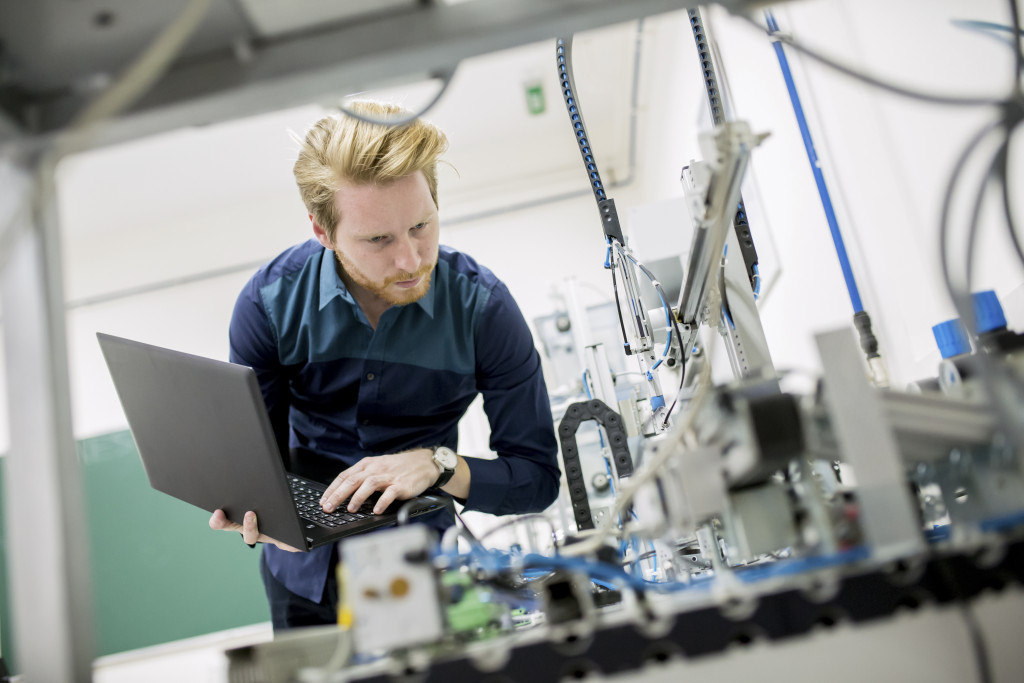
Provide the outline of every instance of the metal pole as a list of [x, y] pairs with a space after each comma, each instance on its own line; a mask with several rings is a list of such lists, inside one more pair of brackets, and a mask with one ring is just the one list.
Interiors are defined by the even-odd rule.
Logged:
[[33, 683], [90, 681], [93, 654], [91, 592], [81, 476], [72, 430], [57, 212], [53, 196], [53, 167], [33, 177], [25, 166], [0, 157], [0, 176], [7, 180], [0, 202], [0, 220], [15, 231], [9, 260], [0, 273], [10, 427], [10, 451], [6, 463], [4, 501], [7, 524], [7, 543], [17, 664], [26, 681]]

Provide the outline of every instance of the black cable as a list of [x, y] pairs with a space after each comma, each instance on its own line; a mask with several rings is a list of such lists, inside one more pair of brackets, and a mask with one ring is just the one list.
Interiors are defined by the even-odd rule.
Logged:
[[403, 526], [409, 523], [410, 515], [411, 510], [422, 503], [423, 498], [431, 499], [443, 507], [448, 507], [458, 516], [454, 506], [454, 502], [450, 497], [446, 496], [422, 494], [415, 499], [405, 501], [398, 509], [396, 524], [399, 526]]
[[647, 551], [640, 555], [636, 558], [632, 560], [628, 560], [621, 563], [621, 566], [632, 566], [637, 564], [643, 561], [651, 558], [657, 555], [657, 550], [650, 550], [652, 551]]
[[[838, 63], [794, 41], [789, 37], [763, 27], [751, 17], [743, 16], [744, 19], [769, 35], [813, 59], [858, 80], [899, 95], [938, 104], [961, 106], [995, 104], [1002, 108], [1002, 117], [982, 128], [970, 141], [956, 162], [943, 202], [940, 229], [940, 245], [942, 274], [958, 314], [971, 332], [976, 333], [973, 306], [970, 291], [973, 255], [982, 196], [993, 175], [1008, 179], [1008, 171], [1003, 170], [1002, 154], [1006, 154], [1013, 133], [1024, 118], [1024, 95], [1019, 83], [1019, 71], [1024, 65], [1020, 43], [1020, 17], [1015, 1], [1010, 0], [1015, 43], [1015, 78], [1013, 90], [1005, 100], [974, 98], [959, 98], [916, 91], [894, 85]], [[989, 167], [975, 203], [968, 235], [966, 274], [963, 291], [959, 290], [952, 277], [948, 258], [949, 218], [951, 199], [968, 160], [981, 143], [997, 126], [1005, 129], [1000, 151]], [[1002, 428], [1019, 443], [1024, 443], [1024, 428], [1017, 425], [1010, 407], [1016, 399], [1017, 388], [1011, 385], [1009, 375], [998, 373], [992, 365], [992, 360], [984, 354], [978, 354], [978, 366]], [[1004, 202], [1004, 209], [1009, 205], [1008, 198]], [[1017, 249], [1015, 230], [1013, 240]]]
[[1021, 24], [1018, 7], [1016, 0], [1009, 0], [1011, 19], [1013, 30], [1012, 46], [1014, 51], [1015, 61], [1015, 66], [1013, 88], [1015, 94], [1020, 95], [1022, 91], [1020, 78], [1022, 70], [1024, 72], [1024, 52], [1021, 47]]
[[[672, 403], [666, 411], [662, 424], [663, 427], [667, 426], [670, 417], [678, 401], [679, 394], [685, 381], [686, 371], [685, 351], [683, 347], [683, 337], [676, 315], [668, 304], [668, 299], [660, 282], [650, 270], [640, 261], [626, 254], [621, 244], [612, 240], [611, 250], [620, 258], [624, 256], [635, 264], [648, 279], [655, 288], [661, 301], [663, 308], [668, 308], [668, 318], [671, 325], [669, 343], [671, 343], [671, 335], [674, 333], [679, 349], [680, 377], [680, 384]], [[613, 260], [612, 265], [613, 287], [624, 341], [626, 337], [618, 295]], [[625, 346], [627, 355], [632, 353], [627, 341]]]
[[961, 613], [969, 634], [978, 672], [979, 683], [992, 683], [991, 666], [985, 639], [974, 612], [966, 602], [961, 599], [960, 604]]
[[346, 116], [372, 125], [377, 125], [392, 128], [399, 128], [409, 125], [432, 109], [446, 92], [452, 81], [455, 73], [454, 69], [441, 75], [442, 84], [438, 91], [430, 101], [418, 112], [397, 119], [379, 119], [356, 112], [339, 105], [337, 109]]
[[[962, 321], [976, 337], [977, 327], [971, 292], [974, 254], [981, 208], [988, 185], [995, 179], [1000, 183], [1003, 209], [1012, 244], [1019, 260], [1024, 264], [1024, 253], [1016, 229], [1009, 197], [1009, 152], [1014, 133], [1024, 118], [1024, 101], [1019, 79], [1024, 65], [1024, 55], [1020, 43], [1021, 26], [1016, 0], [1010, 0], [1011, 17], [1013, 22], [1015, 63], [1013, 93], [1008, 101], [1003, 104], [1003, 117], [983, 127], [969, 142], [958, 159], [947, 187], [940, 219], [940, 244], [943, 278]], [[966, 247], [963, 290], [959, 291], [953, 281], [948, 258], [949, 216], [952, 197], [968, 160], [986, 138], [997, 128], [1001, 128], [1002, 140], [997, 152], [987, 168], [972, 205]], [[962, 592], [947, 562], [940, 560], [937, 564], [940, 574], [955, 596], [970, 638], [980, 683], [992, 682], [991, 665], [984, 636], [974, 613]], [[1005, 427], [1012, 435], [1015, 416], [1008, 403], [1000, 400], [1001, 391], [1012, 394], [1015, 388], [1005, 375], [997, 372], [986, 353], [978, 353], [976, 359], [986, 386], [992, 396], [993, 404]]]
[[683, 346], [684, 341], [682, 335], [677, 319], [677, 315], [673, 312], [671, 319], [673, 328], [676, 334], [679, 346], [680, 378], [679, 386], [671, 404], [667, 410], [662, 425], [667, 426], [671, 415], [676, 405], [686, 379], [686, 355]]
[[631, 255], [626, 253], [622, 246], [615, 242], [614, 247], [620, 256], [624, 256], [627, 260], [632, 262], [644, 275], [655, 289], [662, 304], [663, 310], [666, 310], [667, 317], [671, 326], [668, 330], [670, 344], [673, 334], [680, 351], [680, 363], [685, 370], [685, 360], [682, 353], [682, 339], [678, 324], [672, 311], [668, 303], [668, 298], [660, 282], [654, 274], [641, 262]]
[[473, 533], [453, 504], [452, 505], [452, 510], [455, 516], [472, 543], [481, 547], [483, 547], [482, 541], [475, 535]]
[[802, 44], [795, 41], [790, 37], [781, 33], [772, 31], [763, 26], [750, 16], [739, 15], [745, 20], [769, 36], [772, 40], [778, 40], [808, 57], [848, 76], [892, 93], [906, 97], [936, 104], [956, 106], [978, 106], [998, 104], [1002, 101], [995, 98], [959, 97], [936, 94], [913, 90], [890, 83], [842, 64]]
[[[968, 310], [972, 309], [970, 288], [973, 281], [973, 268], [974, 256], [981, 210], [988, 185], [998, 177], [1001, 156], [1006, 154], [1007, 142], [1004, 140], [999, 149], [987, 168], [975, 198], [971, 211], [965, 256], [965, 276], [963, 296], [963, 301]], [[971, 322], [969, 326], [973, 333], [977, 334], [973, 315], [968, 315]]]
[[967, 599], [963, 593], [947, 559], [936, 557], [935, 566], [938, 574], [953, 596], [961, 612], [969, 636], [978, 674], [979, 683], [992, 683], [991, 664], [985, 639], [976, 617]]
[[954, 165], [952, 173], [946, 187], [940, 217], [940, 232], [939, 237], [940, 257], [943, 279], [952, 296], [955, 290], [952, 281], [948, 252], [950, 213], [953, 194], [969, 158], [985, 138], [1000, 125], [1000, 121], [994, 121], [987, 124], [967, 143]]
[[481, 544], [487, 538], [497, 531], [513, 526], [525, 520], [541, 519], [547, 523], [551, 532], [551, 536], [556, 556], [558, 553], [559, 546], [556, 529], [552, 521], [544, 515], [540, 513], [534, 513], [517, 516], [515, 519], [508, 520], [490, 529], [481, 536], [479, 540]]
[[[961, 321], [973, 337], [977, 335], [976, 317], [970, 290], [973, 271], [973, 259], [981, 208], [987, 185], [1001, 172], [1002, 156], [1006, 151], [1011, 136], [1022, 117], [1015, 116], [1013, 107], [1007, 107], [1005, 117], [984, 126], [969, 142], [958, 159], [946, 190], [940, 220], [940, 253], [943, 279]], [[989, 164], [974, 201], [968, 229], [968, 242], [965, 249], [966, 259], [963, 283], [954, 280], [949, 259], [950, 207], [966, 163], [982, 142], [998, 128], [1002, 128], [1003, 137], [998, 152]], [[1014, 442], [1024, 443], [1024, 431], [1019, 424], [1011, 406], [1016, 405], [1019, 397], [1019, 387], [1015, 386], [1011, 375], [999, 372], [994, 366], [993, 360], [985, 352], [974, 355], [977, 369], [985, 387], [991, 398], [991, 404], [1000, 427]]]
[[630, 346], [623, 319], [622, 314], [621, 304], [618, 292], [617, 284], [617, 280], [615, 272], [615, 260], [614, 249], [609, 247], [610, 251], [612, 283], [614, 296], [619, 323], [624, 345], [624, 350], [627, 355], [632, 355], [633, 352]]
[[1006, 225], [1012, 245], [1020, 262], [1024, 267], [1024, 252], [1016, 226], [1016, 222], [1014, 218], [1010, 200], [1009, 187], [1009, 152], [1012, 130], [1001, 153], [1001, 164], [999, 170], [999, 179], [1001, 184], [1003, 209], [1005, 216]]
[[[666, 426], [673, 410], [677, 403], [679, 394], [685, 381], [686, 369], [685, 351], [683, 347], [683, 337], [675, 314], [668, 306], [671, 325], [670, 335], [674, 332], [679, 349], [680, 375], [681, 373], [679, 388], [672, 403], [666, 412], [662, 425]], [[667, 306], [668, 299], [660, 283], [651, 271], [644, 265], [635, 259], [630, 258], [649, 280], [656, 289], [662, 302], [663, 306]], [[623, 248], [616, 243], [615, 250], [619, 252]], [[614, 268], [613, 270], [613, 289], [615, 285]], [[620, 314], [620, 325], [622, 325], [621, 308], [619, 308]], [[618, 297], [616, 292], [616, 302], [618, 305]], [[625, 339], [625, 331], [623, 326], [623, 334]]]
[[[682, 364], [680, 382], [675, 396], [667, 411], [662, 425], [667, 427], [669, 419], [677, 404], [679, 397], [682, 392], [684, 385], [686, 376], [685, 373], [685, 361], [681, 360]], [[685, 355], [684, 351], [682, 349], [682, 342], [680, 342], [681, 352], [681, 357]], [[674, 326], [678, 331], [678, 324], [674, 319], [673, 322]]]

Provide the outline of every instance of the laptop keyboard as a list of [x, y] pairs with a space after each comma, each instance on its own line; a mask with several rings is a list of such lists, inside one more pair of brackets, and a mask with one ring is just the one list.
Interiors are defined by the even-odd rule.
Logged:
[[356, 513], [347, 512], [348, 499], [338, 507], [333, 513], [325, 513], [319, 503], [320, 499], [326, 488], [304, 479], [289, 475], [288, 480], [298, 513], [303, 519], [326, 528], [336, 528], [371, 517], [374, 506], [380, 494], [371, 495]]

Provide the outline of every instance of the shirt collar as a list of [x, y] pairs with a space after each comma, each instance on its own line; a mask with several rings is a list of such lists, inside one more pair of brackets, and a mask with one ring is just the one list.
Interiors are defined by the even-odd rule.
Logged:
[[432, 319], [434, 315], [434, 304], [437, 279], [438, 266], [436, 264], [431, 273], [431, 285], [425, 295], [416, 302], [427, 315]]
[[[324, 249], [320, 270], [320, 294], [319, 309], [323, 310], [332, 299], [339, 296], [352, 305], [357, 305], [354, 298], [338, 274], [336, 266], [336, 257], [333, 251]], [[431, 273], [431, 286], [423, 297], [415, 302], [429, 317], [433, 318], [435, 292], [437, 277], [437, 265]]]
[[334, 252], [325, 248], [322, 256], [320, 270], [320, 294], [319, 309], [323, 310], [332, 299], [338, 296], [353, 305], [357, 303], [339, 276], [336, 269], [336, 257]]

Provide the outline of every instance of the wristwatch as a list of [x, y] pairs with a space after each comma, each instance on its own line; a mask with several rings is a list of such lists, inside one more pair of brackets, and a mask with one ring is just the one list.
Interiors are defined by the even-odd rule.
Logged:
[[435, 446], [433, 449], [433, 462], [438, 466], [440, 473], [439, 478], [433, 483], [433, 488], [440, 488], [449, 482], [455, 473], [458, 461], [458, 455], [452, 450], [444, 446]]

